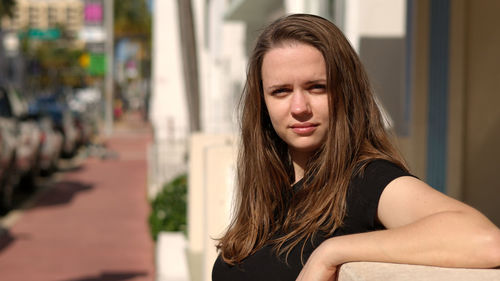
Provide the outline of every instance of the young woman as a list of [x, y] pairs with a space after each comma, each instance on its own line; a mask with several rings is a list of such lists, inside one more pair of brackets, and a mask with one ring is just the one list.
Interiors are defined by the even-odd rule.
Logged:
[[373, 261], [431, 265], [453, 267], [494, 267], [500, 265], [500, 230], [478, 211], [435, 190], [409, 173], [403, 160], [391, 143], [361, 62], [341, 32], [330, 22], [314, 15], [292, 15], [280, 19], [268, 26], [260, 36], [250, 58], [246, 85], [244, 90], [242, 114], [242, 132], [238, 168], [237, 199], [235, 216], [225, 235], [219, 240], [218, 247], [220, 254], [214, 266], [212, 275], [213, 281], [238, 280], [334, 280], [338, 265], [352, 261]]

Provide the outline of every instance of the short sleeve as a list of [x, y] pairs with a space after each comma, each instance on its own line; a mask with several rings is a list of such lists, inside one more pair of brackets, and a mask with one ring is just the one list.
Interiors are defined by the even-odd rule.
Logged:
[[384, 228], [377, 218], [377, 214], [378, 204], [382, 193], [385, 188], [390, 182], [399, 177], [413, 176], [392, 162], [377, 159], [368, 163], [362, 173], [355, 175], [351, 180], [348, 191], [346, 201], [347, 207], [347, 211], [342, 230], [343, 234], [348, 234], [364, 232], [376, 230]]

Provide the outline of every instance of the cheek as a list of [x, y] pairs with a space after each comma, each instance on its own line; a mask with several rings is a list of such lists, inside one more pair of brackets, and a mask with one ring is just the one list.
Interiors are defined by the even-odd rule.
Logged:
[[321, 116], [322, 119], [328, 120], [330, 119], [329, 102], [328, 98], [324, 97], [326, 98], [321, 99], [318, 104], [318, 112]]
[[267, 106], [269, 117], [270, 120], [275, 130], [278, 131], [280, 127], [282, 127], [286, 122], [286, 112], [283, 107], [279, 105], [281, 104], [272, 103]]
[[328, 122], [330, 118], [330, 112], [328, 107], [324, 107], [322, 111], [322, 115], [324, 119]]
[[286, 121], [284, 117], [279, 114], [279, 112], [273, 111], [269, 111], [268, 109], [269, 119], [272, 127], [277, 135], [282, 139], [284, 138], [285, 129], [286, 125]]
[[270, 112], [269, 117], [270, 121], [272, 126], [276, 133], [277, 132], [279, 135], [279, 130], [280, 124], [279, 126], [280, 122], [279, 119], [275, 118], [277, 117], [271, 113]]

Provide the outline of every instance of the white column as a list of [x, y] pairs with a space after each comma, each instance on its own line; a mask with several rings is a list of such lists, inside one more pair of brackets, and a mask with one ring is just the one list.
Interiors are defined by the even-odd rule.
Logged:
[[345, 20], [344, 31], [345, 35], [350, 42], [353, 47], [356, 51], [359, 51], [359, 4], [360, 0], [350, 0], [345, 2]]
[[168, 139], [173, 140], [185, 139], [189, 130], [187, 110], [186, 94], [183, 81], [184, 80], [180, 42], [177, 0], [166, 0], [164, 1], [155, 1], [155, 14], [153, 18], [153, 49], [152, 72], [152, 94], [150, 107], [152, 111], [150, 115], [155, 131], [155, 137], [158, 139]]

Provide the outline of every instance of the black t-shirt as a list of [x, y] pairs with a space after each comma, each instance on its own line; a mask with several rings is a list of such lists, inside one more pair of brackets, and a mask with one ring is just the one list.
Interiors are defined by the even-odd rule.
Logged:
[[246, 258], [239, 264], [232, 266], [225, 263], [219, 255], [213, 267], [212, 276], [212, 281], [252, 281], [256, 280], [263, 281], [267, 280], [278, 281], [294, 281], [302, 269], [301, 252], [303, 243], [305, 243], [302, 255], [304, 264], [314, 249], [325, 240], [331, 237], [384, 229], [383, 225], [377, 220], [377, 211], [379, 199], [384, 188], [393, 180], [399, 177], [410, 175], [395, 164], [384, 160], [375, 160], [367, 164], [363, 173], [352, 178], [349, 186], [346, 200], [347, 206], [347, 211], [344, 221], [344, 225], [336, 230], [331, 236], [318, 235], [314, 241], [308, 240], [299, 244], [292, 249], [286, 262], [284, 257], [278, 257], [271, 243], [265, 246], [252, 255]]

